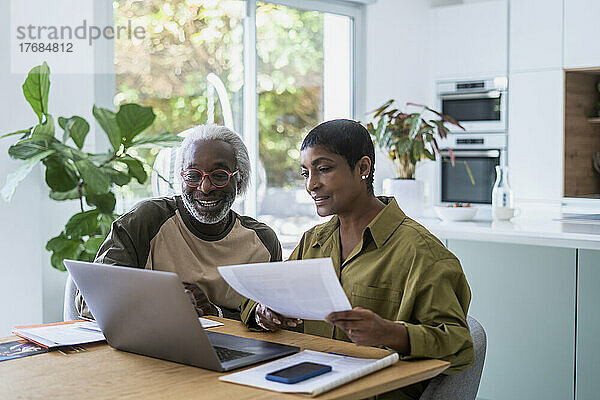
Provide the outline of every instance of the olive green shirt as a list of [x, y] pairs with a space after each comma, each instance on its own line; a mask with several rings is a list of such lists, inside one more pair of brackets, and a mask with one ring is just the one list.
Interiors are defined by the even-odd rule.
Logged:
[[[362, 239], [342, 264], [341, 259], [341, 248], [339, 226], [339, 219], [336, 215], [328, 222], [314, 227], [305, 233], [290, 257], [289, 260], [327, 257], [331, 258], [337, 275], [353, 307], [362, 307], [373, 311], [383, 318], [404, 324], [409, 332], [410, 352], [401, 359], [434, 358], [450, 361], [451, 367], [445, 372], [451, 374], [464, 370], [472, 364], [474, 359], [473, 343], [466, 320], [471, 294], [459, 261], [440, 241], [422, 226], [405, 215], [398, 206], [394, 198], [379, 197], [387, 205], [371, 222], [365, 230]], [[343, 331], [324, 321], [304, 321], [305, 333], [342, 340], [349, 341]], [[256, 302], [246, 301], [242, 304], [242, 320], [252, 327]]]

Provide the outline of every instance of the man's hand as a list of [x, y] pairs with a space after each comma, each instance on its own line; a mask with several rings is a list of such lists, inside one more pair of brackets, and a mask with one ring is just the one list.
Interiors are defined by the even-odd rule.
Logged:
[[356, 344], [370, 346], [386, 346], [394, 349], [403, 354], [409, 354], [410, 349], [407, 330], [405, 326], [382, 318], [371, 310], [357, 307], [348, 311], [334, 312], [329, 314], [325, 319], [330, 323], [343, 330], [350, 340]]
[[288, 318], [281, 315], [261, 304], [258, 304], [255, 310], [256, 322], [261, 328], [266, 329], [271, 331], [275, 331], [285, 327], [295, 327], [303, 322], [301, 319], [293, 318]]
[[218, 307], [210, 302], [208, 298], [202, 289], [195, 284], [189, 283], [184, 282], [185, 293], [187, 294], [195, 308], [198, 316], [208, 316], [206, 315], [220, 316]]

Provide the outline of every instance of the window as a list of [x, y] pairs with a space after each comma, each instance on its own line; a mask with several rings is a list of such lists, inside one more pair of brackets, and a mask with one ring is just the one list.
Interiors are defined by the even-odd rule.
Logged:
[[[242, 132], [243, 106], [243, 21], [245, 6], [243, 0], [196, 1], [170, 0], [118, 0], [113, 3], [115, 24], [126, 26], [130, 19], [135, 26], [145, 26], [147, 35], [143, 42], [127, 40], [116, 41], [114, 50], [116, 91], [114, 98], [114, 105], [135, 102], [153, 107], [156, 117], [152, 130], [156, 133], [167, 131], [178, 133], [195, 125], [211, 122], [227, 125], [238, 132]], [[154, 173], [152, 186], [130, 184], [120, 190], [122, 210], [127, 210], [141, 198], [180, 190], [178, 182], [174, 182], [173, 190]], [[161, 154], [157, 167], [161, 175], [175, 181], [173, 153], [166, 149]], [[158, 149], [144, 149], [138, 156], [154, 163], [158, 153]]]
[[[114, 50], [116, 91], [112, 93], [115, 106], [129, 102], [151, 105], [157, 115], [152, 130], [178, 132], [198, 124], [213, 122], [231, 127], [243, 136], [253, 161], [254, 177], [251, 191], [234, 206], [238, 211], [257, 217], [275, 229], [288, 253], [297, 242], [302, 232], [320, 221], [310, 198], [304, 190], [299, 167], [299, 145], [309, 130], [322, 121], [334, 118], [353, 118], [361, 107], [356, 101], [360, 87], [355, 78], [360, 76], [357, 33], [361, 28], [361, 6], [311, 0], [295, 1], [259, 2], [236, 0], [118, 0], [113, 2], [115, 24], [126, 25], [129, 20], [146, 28], [147, 36], [143, 41], [117, 41]], [[119, 211], [127, 210], [141, 198], [180, 191], [173, 152], [161, 151], [154, 167], [175, 183], [172, 190], [154, 175], [152, 187], [130, 185], [122, 189]], [[158, 150], [149, 149], [137, 155], [153, 162], [157, 159]], [[98, 99], [101, 105], [107, 99]]]
[[256, 11], [256, 34], [259, 150], [260, 162], [258, 168], [264, 167], [264, 173], [259, 174], [257, 198], [258, 217], [276, 230], [284, 248], [289, 251], [293, 248], [304, 231], [317, 223], [324, 222], [316, 215], [313, 201], [305, 191], [300, 173], [300, 147], [302, 140], [311, 129], [322, 121], [334, 118], [351, 118], [351, 69], [352, 63], [350, 55], [351, 31], [351, 21], [349, 17], [273, 4], [259, 2]]

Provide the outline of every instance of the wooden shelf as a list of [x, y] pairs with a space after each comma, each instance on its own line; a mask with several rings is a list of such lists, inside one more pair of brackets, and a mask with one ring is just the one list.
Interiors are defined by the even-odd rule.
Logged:
[[596, 117], [597, 107], [600, 97], [597, 87], [600, 80], [600, 75], [597, 70], [565, 71], [564, 140], [564, 184], [563, 189], [564, 197], [587, 198], [600, 192], [600, 180], [591, 162], [595, 152], [600, 152], [600, 116]]

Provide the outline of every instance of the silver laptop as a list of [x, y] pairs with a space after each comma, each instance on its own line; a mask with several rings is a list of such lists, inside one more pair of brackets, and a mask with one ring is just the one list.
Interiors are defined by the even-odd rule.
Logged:
[[173, 273], [68, 260], [64, 263], [76, 285], [79, 289], [110, 346], [117, 349], [217, 371], [226, 371], [298, 352], [298, 347], [218, 333], [204, 330], [177, 274]]

